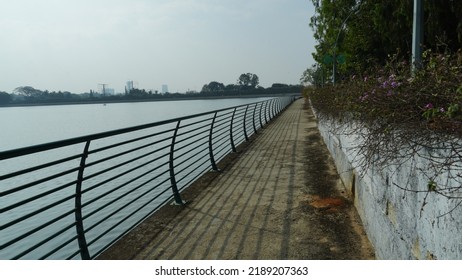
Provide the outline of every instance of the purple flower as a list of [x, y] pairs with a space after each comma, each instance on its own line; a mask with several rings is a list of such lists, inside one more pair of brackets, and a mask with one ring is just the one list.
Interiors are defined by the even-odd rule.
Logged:
[[428, 109], [433, 109], [434, 107], [432, 103], [429, 103], [423, 108]]
[[442, 113], [446, 112], [444, 111], [446, 110], [442, 107], [438, 110]]
[[362, 102], [366, 100], [368, 97], [368, 93], [365, 93], [364, 95], [360, 97], [360, 101]]

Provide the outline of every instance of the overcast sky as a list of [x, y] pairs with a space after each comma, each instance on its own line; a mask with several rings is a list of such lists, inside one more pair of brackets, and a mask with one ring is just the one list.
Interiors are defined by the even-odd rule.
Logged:
[[249, 72], [259, 75], [261, 86], [268, 87], [275, 82], [293, 84], [298, 84], [302, 72], [313, 63], [314, 40], [308, 22], [314, 11], [310, 0], [39, 0], [0, 0], [0, 91], [12, 92], [18, 86], [30, 86], [43, 90], [80, 93], [98, 89], [98, 84], [104, 83], [118, 92], [123, 92], [126, 81], [131, 80], [138, 84], [139, 88], [161, 90], [162, 84], [167, 84], [170, 92], [200, 91], [203, 85], [213, 80], [227, 84], [236, 83], [240, 74]]

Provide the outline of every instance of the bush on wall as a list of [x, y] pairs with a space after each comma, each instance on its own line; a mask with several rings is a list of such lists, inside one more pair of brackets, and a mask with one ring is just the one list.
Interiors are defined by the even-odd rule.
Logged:
[[[462, 50], [457, 52], [440, 54], [429, 51], [424, 52], [423, 69], [412, 73], [409, 63], [397, 59], [398, 55], [390, 57], [385, 67], [376, 67], [367, 73], [351, 76], [348, 80], [336, 86], [305, 88], [305, 94], [309, 99], [319, 118], [333, 118], [342, 122], [353, 122], [360, 125], [354, 127], [352, 133], [359, 136], [362, 144], [355, 149], [362, 154], [358, 163], [365, 171], [370, 165], [381, 166], [397, 165], [407, 162], [417, 155], [431, 158], [431, 166], [421, 167], [416, 166], [417, 172], [426, 172], [428, 184], [417, 189], [395, 182], [394, 185], [408, 191], [431, 192], [460, 201], [456, 207], [462, 203], [462, 57]], [[450, 178], [439, 178], [442, 173], [449, 174]]]

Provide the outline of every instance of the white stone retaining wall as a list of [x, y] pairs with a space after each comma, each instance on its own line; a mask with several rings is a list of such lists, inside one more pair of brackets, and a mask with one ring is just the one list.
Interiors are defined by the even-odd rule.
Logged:
[[[415, 164], [424, 169], [430, 164], [427, 159], [415, 157], [408, 163], [401, 166], [390, 166], [380, 171], [373, 166], [362, 173], [356, 163], [359, 156], [355, 149], [360, 141], [353, 134], [347, 125], [343, 125], [341, 130], [333, 129], [333, 121], [318, 120], [319, 129], [326, 144], [334, 159], [337, 169], [344, 184], [354, 197], [355, 205], [360, 215], [369, 238], [376, 251], [377, 258], [382, 259], [462, 259], [462, 205], [457, 208], [449, 214], [445, 215], [460, 201], [448, 199], [434, 193], [429, 193], [426, 200], [427, 204], [422, 208], [426, 192], [420, 193], [405, 191], [395, 186], [397, 184], [415, 190], [428, 190], [428, 174], [416, 171]], [[449, 174], [441, 174], [437, 179], [439, 184], [452, 184], [460, 186], [460, 182], [448, 182]], [[337, 129], [339, 124], [335, 124]]]

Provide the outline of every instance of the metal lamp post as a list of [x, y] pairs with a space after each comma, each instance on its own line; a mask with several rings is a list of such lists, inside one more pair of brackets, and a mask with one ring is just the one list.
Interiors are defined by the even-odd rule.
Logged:
[[423, 0], [414, 0], [413, 25], [412, 53], [412, 71], [414, 72], [422, 67], [422, 48], [424, 32], [423, 31]]

